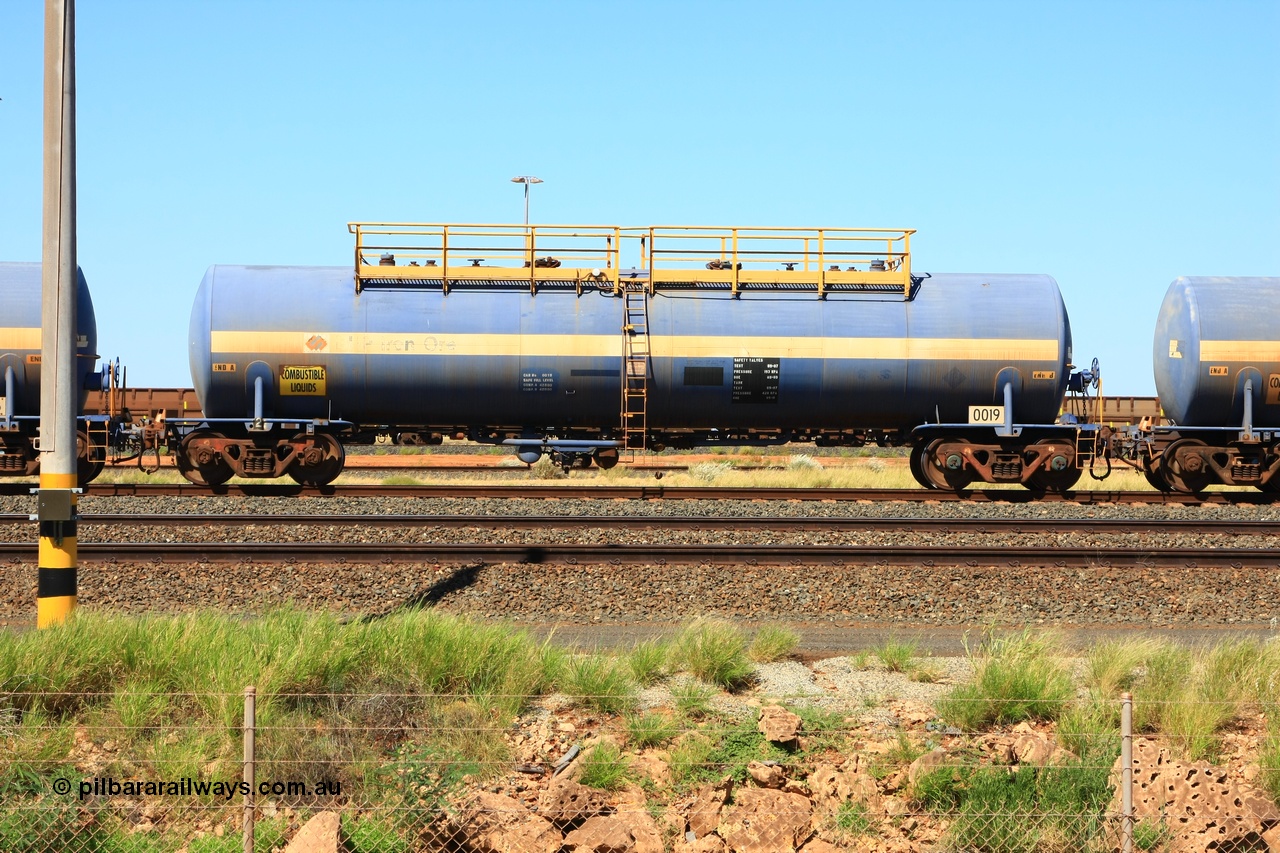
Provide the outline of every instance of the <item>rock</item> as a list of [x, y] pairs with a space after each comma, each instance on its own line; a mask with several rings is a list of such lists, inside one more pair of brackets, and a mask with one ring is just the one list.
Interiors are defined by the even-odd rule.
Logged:
[[577, 853], [633, 853], [634, 849], [633, 836], [627, 827], [615, 817], [596, 816], [588, 819], [578, 828], [568, 833], [564, 839], [564, 845]]
[[880, 809], [880, 795], [875, 781], [869, 774], [855, 771], [842, 771], [829, 764], [819, 764], [809, 776], [808, 783], [815, 811], [835, 813], [845, 801], [855, 801], [865, 803], [875, 811]]
[[900, 797], [885, 797], [882, 803], [882, 808], [885, 815], [890, 818], [903, 816], [911, 813], [911, 805]]
[[694, 802], [689, 811], [688, 820], [688, 829], [694, 833], [696, 840], [715, 831], [719, 823], [721, 811], [732, 788], [732, 779], [726, 779], [714, 785], [704, 785], [698, 791]]
[[1268, 853], [1280, 853], [1280, 823], [1278, 823], [1261, 834], [1262, 841], [1266, 841]]
[[[1170, 851], [1241, 849], [1280, 821], [1280, 809], [1261, 791], [1248, 783], [1231, 781], [1226, 770], [1203, 761], [1186, 762], [1173, 759], [1168, 750], [1150, 738], [1136, 738], [1133, 743], [1133, 786], [1134, 816], [1137, 821], [1162, 822], [1173, 833], [1168, 845]], [[1121, 766], [1118, 758], [1112, 769], [1111, 782], [1115, 791], [1111, 808], [1118, 813], [1121, 800]]]
[[338, 813], [333, 811], [324, 811], [315, 815], [302, 827], [285, 848], [285, 853], [336, 853], [340, 850], [339, 841], [340, 818]]
[[800, 795], [759, 788], [741, 788], [736, 791], [733, 804], [724, 809], [718, 832], [724, 839], [727, 850], [733, 853], [794, 853], [811, 835], [812, 808], [808, 799]]
[[762, 708], [758, 728], [769, 741], [780, 744], [789, 744], [796, 742], [803, 720], [797, 715], [780, 706], [767, 706]]
[[619, 807], [614, 817], [625, 826], [630, 833], [633, 843], [630, 853], [664, 853], [661, 831], [653, 818], [642, 804], [638, 807]]
[[1010, 764], [1023, 764], [1035, 766], [1057, 766], [1073, 760], [1077, 757], [1067, 750], [1061, 748], [1052, 740], [1036, 733], [1023, 733], [1014, 738], [1007, 746], [1005, 752], [1006, 761]]
[[946, 748], [938, 747], [916, 759], [908, 769], [907, 778], [909, 783], [914, 784], [924, 775], [946, 765], [948, 754]]
[[758, 761], [752, 761], [747, 766], [747, 771], [759, 786], [774, 789], [780, 788], [786, 783], [786, 775], [782, 768], [775, 764], [768, 764]]
[[673, 853], [725, 853], [725, 842], [717, 835], [713, 835], [703, 836], [692, 842], [685, 840], [677, 841], [673, 848]]
[[671, 781], [670, 757], [668, 752], [660, 750], [647, 750], [630, 756], [630, 766], [643, 777], [649, 779], [659, 788], [667, 787]]
[[531, 814], [515, 799], [499, 794], [480, 792], [467, 799], [463, 804], [451, 828], [453, 836], [461, 841], [463, 848], [480, 853], [558, 853], [564, 843], [561, 833], [545, 818]]
[[605, 793], [599, 790], [586, 787], [570, 779], [556, 779], [539, 798], [538, 807], [539, 814], [559, 827], [564, 828], [578, 824], [592, 817], [606, 814], [611, 810]]
[[802, 848], [801, 853], [840, 853], [841, 849], [830, 843], [824, 840], [815, 838], [806, 843]]

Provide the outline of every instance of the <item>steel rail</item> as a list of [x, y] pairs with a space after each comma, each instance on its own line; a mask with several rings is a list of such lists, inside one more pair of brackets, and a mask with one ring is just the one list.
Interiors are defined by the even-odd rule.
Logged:
[[[410, 564], [424, 562], [474, 563], [720, 565], [906, 565], [932, 567], [1123, 567], [1280, 567], [1280, 549], [1251, 548], [943, 547], [784, 545], [520, 544], [323, 543], [124, 543], [80, 544], [80, 561], [219, 563], [361, 563]], [[0, 543], [0, 559], [35, 560], [36, 546], [25, 543]]]
[[[1280, 521], [1265, 520], [1097, 519], [1047, 519], [897, 518], [779, 517], [579, 516], [446, 515], [260, 514], [175, 514], [87, 513], [80, 516], [79, 525], [183, 527], [278, 527], [282, 526], [411, 528], [424, 527], [500, 530], [574, 529], [683, 530], [697, 529], [732, 530], [884, 532], [912, 532], [990, 534], [1075, 533], [1079, 534], [1170, 533], [1280, 536]], [[32, 523], [28, 514], [0, 514], [0, 524]]]
[[[1061, 502], [1083, 504], [1112, 503], [1147, 503], [1177, 505], [1238, 504], [1270, 504], [1280, 499], [1280, 493], [1266, 493], [1258, 490], [1209, 492], [1196, 495], [1150, 491], [1105, 491], [1083, 490], [1059, 494], [1034, 492], [1024, 489], [977, 489], [955, 492], [914, 489], [665, 487], [660, 485], [630, 486], [584, 486], [427, 484], [396, 486], [374, 485], [333, 485], [321, 487], [274, 483], [235, 483], [213, 488], [186, 483], [94, 484], [85, 487], [85, 495], [115, 497], [206, 496], [294, 497], [453, 498], [668, 500], [772, 500], [948, 502], [954, 501], [1025, 504], [1043, 502]], [[28, 495], [36, 486], [32, 482], [0, 483], [0, 496]]]

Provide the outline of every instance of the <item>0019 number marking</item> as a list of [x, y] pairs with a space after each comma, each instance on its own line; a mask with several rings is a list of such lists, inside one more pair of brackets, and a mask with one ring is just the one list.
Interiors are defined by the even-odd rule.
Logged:
[[1002, 406], [969, 406], [969, 424], [993, 424], [1002, 423], [1005, 419], [1005, 408]]

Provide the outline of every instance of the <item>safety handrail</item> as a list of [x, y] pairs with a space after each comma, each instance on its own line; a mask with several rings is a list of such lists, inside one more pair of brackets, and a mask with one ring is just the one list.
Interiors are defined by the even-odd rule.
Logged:
[[569, 282], [581, 289], [588, 281], [618, 288], [618, 262], [621, 240], [618, 226], [469, 224], [465, 223], [378, 223], [348, 222], [349, 232], [355, 235], [355, 269], [357, 292], [372, 284], [424, 284], [436, 282], [447, 292], [452, 285], [464, 282], [526, 283], [534, 291], [541, 282]]
[[635, 243], [638, 271], [652, 291], [664, 285], [729, 287], [734, 294], [753, 287], [814, 288], [821, 297], [833, 290], [900, 288], [906, 299], [912, 288], [909, 229], [689, 226], [651, 226], [535, 225], [351, 222], [347, 227], [356, 236], [354, 264], [358, 291], [369, 285], [439, 284], [445, 291], [458, 282], [527, 283], [534, 292], [540, 282], [574, 283], [580, 289], [588, 283], [620, 292], [623, 242]]

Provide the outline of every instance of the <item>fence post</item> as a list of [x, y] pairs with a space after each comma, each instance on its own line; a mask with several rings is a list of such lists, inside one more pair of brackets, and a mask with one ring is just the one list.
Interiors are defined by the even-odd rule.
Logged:
[[246, 686], [244, 696], [243, 749], [244, 812], [243, 819], [243, 853], [254, 853], [254, 823], [255, 803], [254, 798], [255, 764], [256, 702], [256, 691], [254, 686]]
[[1133, 734], [1132, 719], [1132, 695], [1127, 692], [1121, 694], [1121, 782], [1122, 798], [1121, 853], [1133, 853], [1134, 818], [1133, 799], [1133, 769], [1132, 738]]

